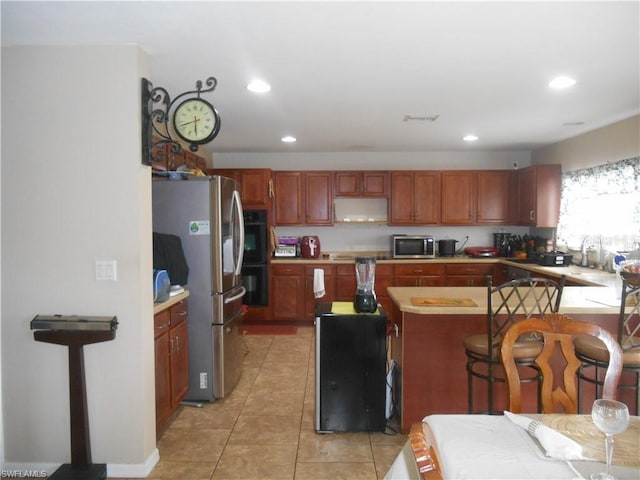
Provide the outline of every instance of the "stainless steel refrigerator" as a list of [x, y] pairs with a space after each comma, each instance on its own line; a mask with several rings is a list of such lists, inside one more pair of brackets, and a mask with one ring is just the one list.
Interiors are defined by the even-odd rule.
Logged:
[[189, 269], [188, 280], [184, 288], [189, 289], [188, 306], [189, 389], [185, 400], [196, 401], [210, 401], [227, 396], [235, 386], [241, 374], [244, 351], [239, 329], [242, 315], [242, 298], [245, 293], [241, 273], [244, 244], [243, 212], [237, 183], [232, 179], [218, 176], [204, 177], [191, 176], [184, 180], [154, 179], [152, 185], [153, 231], [180, 236]]

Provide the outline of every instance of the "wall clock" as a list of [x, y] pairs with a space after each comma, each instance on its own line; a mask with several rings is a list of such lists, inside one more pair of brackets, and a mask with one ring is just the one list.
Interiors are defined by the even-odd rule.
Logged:
[[167, 90], [161, 87], [153, 87], [150, 81], [145, 78], [141, 79], [141, 106], [142, 164], [147, 165], [162, 161], [163, 146], [170, 145], [174, 153], [179, 153], [182, 148], [180, 140], [189, 145], [189, 150], [196, 152], [201, 145], [211, 142], [219, 134], [221, 123], [220, 117], [214, 106], [208, 101], [200, 97], [202, 93], [213, 92], [218, 82], [213, 76], [206, 79], [207, 88], [203, 88], [203, 83], [199, 79], [196, 83], [196, 89], [184, 92], [177, 96], [172, 100]]
[[199, 98], [191, 98], [184, 101], [177, 106], [173, 115], [173, 123], [174, 129], [178, 136], [190, 144], [195, 145], [206, 144], [213, 140], [218, 133], [220, 128], [220, 119], [216, 110], [210, 103], [203, 99]]

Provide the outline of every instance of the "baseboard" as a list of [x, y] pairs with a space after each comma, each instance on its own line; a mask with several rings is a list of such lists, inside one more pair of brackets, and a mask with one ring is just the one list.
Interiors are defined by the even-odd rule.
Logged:
[[107, 474], [108, 478], [146, 478], [151, 472], [158, 462], [160, 458], [158, 449], [154, 447], [154, 449], [147, 459], [143, 464], [121, 464], [107, 463]]
[[[7, 462], [2, 465], [0, 473], [0, 478], [44, 478], [53, 474], [60, 466], [60, 464], [54, 463], [17, 463]], [[146, 478], [151, 472], [159, 460], [159, 451], [156, 447], [143, 464], [121, 464], [107, 463], [107, 476], [110, 478]]]

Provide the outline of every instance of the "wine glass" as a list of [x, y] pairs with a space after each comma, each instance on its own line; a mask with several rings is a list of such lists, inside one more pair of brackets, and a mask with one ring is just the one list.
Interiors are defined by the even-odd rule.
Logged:
[[629, 412], [627, 406], [623, 403], [618, 401], [606, 399], [598, 399], [594, 401], [592, 409], [592, 419], [596, 427], [606, 435], [605, 444], [606, 473], [591, 474], [591, 480], [616, 480], [609, 472], [612, 460], [614, 441], [613, 436], [625, 431], [629, 422]]

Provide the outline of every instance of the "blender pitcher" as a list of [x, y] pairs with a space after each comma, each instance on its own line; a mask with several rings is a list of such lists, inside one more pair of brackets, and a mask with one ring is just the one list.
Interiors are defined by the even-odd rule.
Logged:
[[354, 301], [354, 308], [357, 313], [374, 313], [377, 309], [377, 302], [374, 290], [375, 270], [375, 259], [370, 257], [357, 257], [355, 260], [355, 266], [357, 285]]

